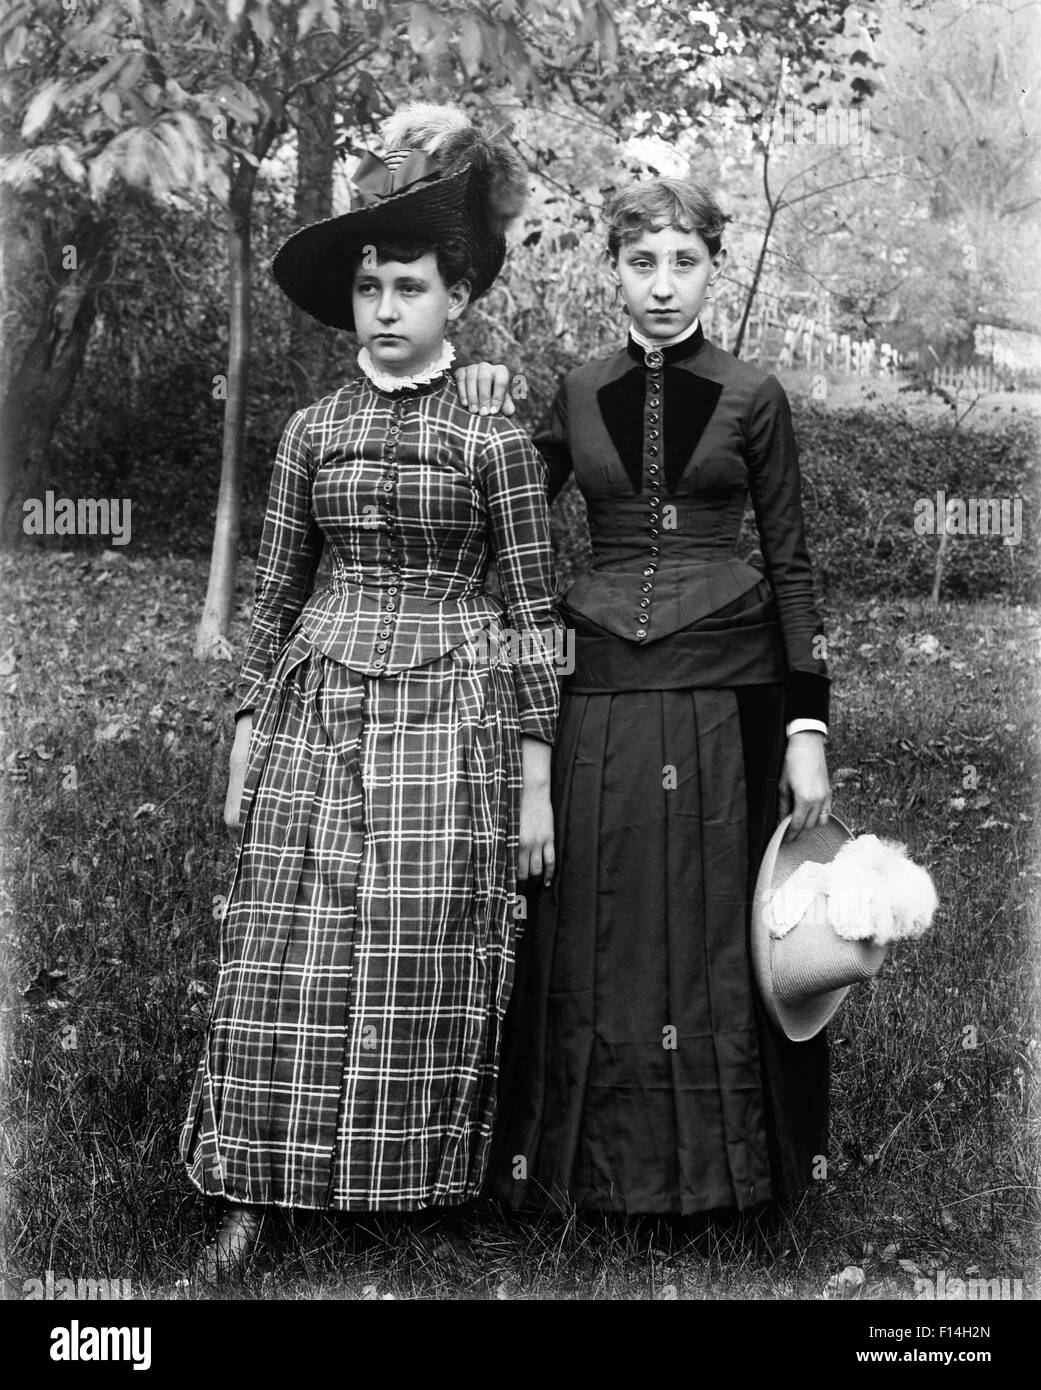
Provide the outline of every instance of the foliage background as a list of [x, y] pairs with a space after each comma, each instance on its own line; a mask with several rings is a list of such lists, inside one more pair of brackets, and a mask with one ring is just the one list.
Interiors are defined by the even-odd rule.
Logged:
[[[838, 408], [812, 400], [806, 373], [778, 371], [792, 398], [804, 480], [804, 509], [818, 583], [823, 592], [928, 595], [932, 582], [935, 539], [914, 534], [914, 502], [943, 488], [949, 496], [1022, 498], [1025, 537], [1019, 546], [1005, 546], [999, 538], [952, 538], [945, 567], [944, 595], [1032, 600], [1038, 594], [1039, 432], [1036, 414], [1012, 395], [989, 398], [972, 411], [952, 442], [952, 410], [917, 391], [902, 395], [892, 381], [857, 383], [860, 402]], [[48, 485], [67, 496], [132, 496], [134, 545], [150, 553], [206, 558], [219, 472], [222, 402], [213, 399], [213, 378], [223, 371], [226, 329], [213, 289], [223, 248], [212, 221], [168, 213], [161, 226], [139, 229], [155, 248], [149, 260], [140, 259], [105, 295], [84, 371], [55, 438]], [[529, 397], [518, 402], [521, 421], [535, 428], [563, 375], [582, 355], [612, 350], [625, 330], [602, 255], [602, 229], [593, 227], [580, 239], [567, 231], [514, 246], [501, 282], [466, 317], [455, 339], [461, 356], [504, 362], [525, 375]], [[255, 555], [275, 446], [293, 406], [286, 363], [288, 324], [285, 301], [266, 270], [270, 256], [292, 226], [291, 215], [269, 188], [262, 201], [253, 285], [257, 321], [248, 420], [242, 552]], [[553, 512], [561, 583], [568, 583], [589, 555], [583, 504], [570, 484]], [[355, 339], [337, 334], [327, 389], [354, 371]], [[746, 557], [757, 549], [750, 505], [741, 544]], [[90, 547], [91, 537], [71, 543]]]

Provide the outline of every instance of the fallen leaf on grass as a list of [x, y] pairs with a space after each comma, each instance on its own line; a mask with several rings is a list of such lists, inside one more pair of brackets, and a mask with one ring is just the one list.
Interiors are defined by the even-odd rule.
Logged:
[[103, 742], [116, 741], [126, 738], [134, 726], [124, 718], [119, 717], [95, 728], [94, 741]]
[[840, 1272], [830, 1277], [825, 1286], [823, 1295], [826, 1300], [850, 1300], [858, 1297], [863, 1286], [865, 1277], [863, 1268], [856, 1266], [847, 1266]]
[[33, 982], [23, 992], [23, 999], [32, 1004], [49, 1003], [53, 1000], [60, 1005], [60, 997], [65, 991], [65, 984], [69, 974], [63, 970], [41, 968]]
[[904, 662], [919, 661], [929, 663], [934, 663], [952, 655], [950, 649], [944, 647], [933, 633], [914, 633], [909, 636], [898, 638], [898, 646]]

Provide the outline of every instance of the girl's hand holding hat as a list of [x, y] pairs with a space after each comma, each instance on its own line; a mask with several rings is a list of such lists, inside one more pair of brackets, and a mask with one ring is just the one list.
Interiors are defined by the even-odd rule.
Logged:
[[822, 734], [810, 731], [794, 732], [789, 736], [779, 788], [779, 820], [791, 812], [791, 838], [796, 838], [801, 830], [826, 824], [831, 807], [831, 794], [824, 748], [825, 740]]

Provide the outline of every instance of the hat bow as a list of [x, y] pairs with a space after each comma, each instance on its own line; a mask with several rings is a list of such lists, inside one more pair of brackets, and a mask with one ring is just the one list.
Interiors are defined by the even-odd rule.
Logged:
[[406, 157], [392, 167], [377, 155], [367, 151], [362, 157], [351, 179], [356, 195], [356, 208], [374, 206], [408, 189], [431, 182], [441, 177], [441, 172], [434, 160], [422, 150], [409, 152]]

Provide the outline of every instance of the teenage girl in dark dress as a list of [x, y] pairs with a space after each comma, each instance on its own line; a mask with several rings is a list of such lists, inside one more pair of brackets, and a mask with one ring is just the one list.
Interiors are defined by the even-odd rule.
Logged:
[[[803, 524], [799, 472], [788, 400], [777, 380], [707, 341], [698, 318], [707, 290], [721, 274], [723, 214], [707, 192], [683, 180], [653, 180], [623, 190], [609, 210], [608, 253], [630, 320], [624, 345], [567, 373], [535, 442], [546, 461], [550, 500], [572, 474], [588, 505], [593, 567], [566, 593], [560, 616], [576, 633], [575, 670], [566, 678], [552, 773], [557, 879], [539, 893], [519, 948], [517, 977], [507, 1021], [491, 1188], [514, 1207], [554, 1205], [599, 1211], [683, 1214], [750, 1207], [797, 1192], [812, 1180], [815, 1157], [826, 1150], [828, 1058], [824, 1032], [808, 1043], [791, 1043], [767, 1020], [754, 987], [747, 948], [750, 906], [757, 867], [780, 815], [793, 811], [793, 831], [826, 818], [831, 803], [825, 757], [829, 684]], [[738, 531], [749, 497], [755, 511], [765, 572], [737, 558]], [[482, 376], [486, 399], [490, 371], [485, 364], [463, 377], [473, 410]]]

